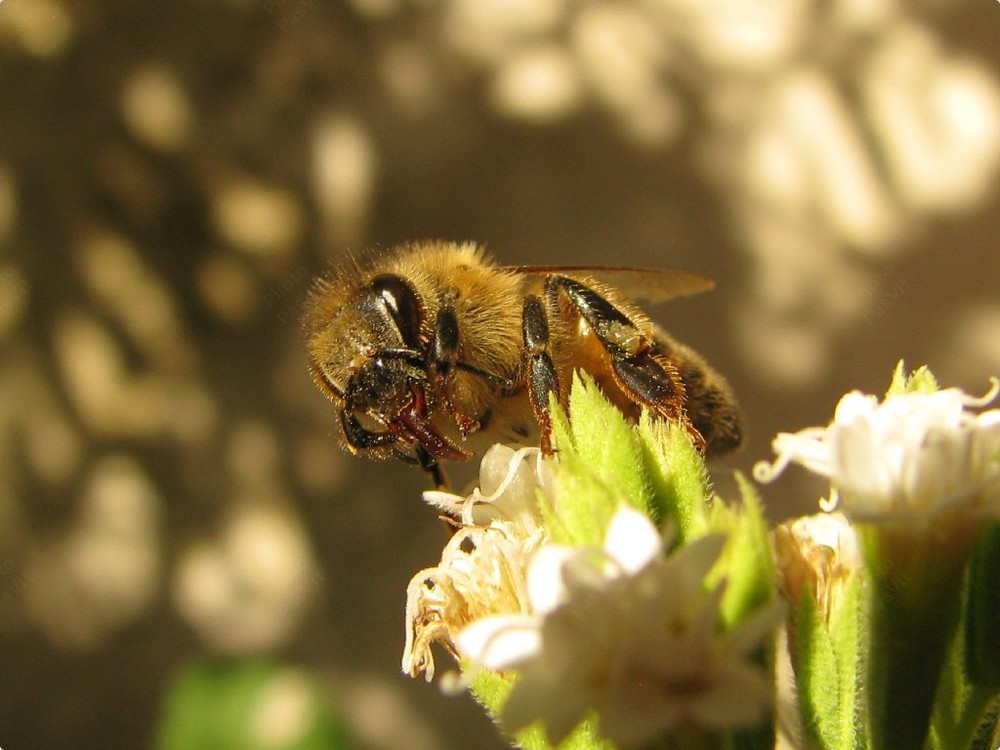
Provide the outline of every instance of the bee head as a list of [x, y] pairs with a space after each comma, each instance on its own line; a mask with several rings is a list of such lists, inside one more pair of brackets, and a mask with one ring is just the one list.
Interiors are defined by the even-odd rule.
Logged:
[[318, 292], [315, 304], [325, 304], [327, 315], [312, 311], [311, 349], [311, 368], [316, 382], [342, 408], [341, 420], [348, 445], [352, 450], [387, 447], [400, 440], [421, 445], [432, 455], [455, 459], [468, 458], [439, 433], [431, 419], [427, 397], [432, 392], [426, 353], [429, 334], [421, 333], [426, 329], [424, 307], [415, 287], [401, 275], [377, 274], [363, 283], [352, 285], [353, 293], [332, 302], [329, 287]]

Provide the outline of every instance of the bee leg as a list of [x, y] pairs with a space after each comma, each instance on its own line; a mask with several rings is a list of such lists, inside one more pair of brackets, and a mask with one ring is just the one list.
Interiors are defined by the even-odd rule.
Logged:
[[432, 480], [436, 489], [450, 489], [450, 484], [447, 475], [436, 459], [420, 445], [416, 445], [415, 456], [397, 448], [392, 448], [392, 455], [407, 464], [413, 466], [419, 466]]
[[381, 432], [375, 432], [365, 429], [355, 416], [345, 411], [341, 411], [341, 423], [345, 438], [352, 451], [356, 452], [389, 446], [398, 441], [398, 436], [394, 433], [389, 431]]
[[436, 458], [429, 453], [422, 445], [416, 445], [416, 454], [417, 462], [425, 473], [430, 477], [434, 484], [436, 489], [446, 490], [450, 488], [450, 484], [447, 475]]
[[430, 367], [434, 377], [440, 382], [439, 391], [442, 395], [445, 406], [460, 430], [465, 434], [476, 431], [479, 426], [477, 421], [463, 412], [455, 405], [451, 392], [451, 376], [458, 363], [459, 333], [457, 317], [453, 307], [446, 304], [438, 312], [430, 348]]
[[743, 439], [742, 416], [728, 383], [698, 354], [661, 331], [657, 331], [653, 354], [662, 356], [675, 363], [686, 392], [685, 410], [695, 429], [704, 437], [706, 457], [711, 458], [730, 453], [741, 445]]
[[510, 380], [459, 360], [459, 331], [456, 313], [451, 305], [445, 305], [439, 310], [435, 324], [435, 330], [431, 345], [431, 366], [437, 377], [444, 381], [441, 392], [445, 394], [445, 404], [460, 430], [465, 434], [477, 431], [482, 426], [479, 421], [458, 409], [452, 400], [447, 381], [453, 370], [461, 370], [481, 378], [489, 383], [504, 395], [516, 387]]
[[549, 350], [550, 339], [547, 313], [541, 299], [535, 295], [528, 295], [525, 300], [522, 313], [522, 332], [530, 400], [533, 412], [541, 430], [540, 447], [544, 455], [551, 455], [553, 451], [551, 440], [550, 394], [559, 395], [559, 381]]
[[700, 433], [692, 426], [684, 407], [686, 396], [685, 386], [679, 372], [669, 358], [652, 350], [654, 341], [639, 329], [631, 319], [597, 292], [576, 280], [554, 274], [547, 279], [545, 287], [546, 296], [553, 309], [558, 309], [558, 299], [560, 292], [564, 294], [578, 314], [586, 321], [609, 357], [612, 374], [617, 385], [630, 400], [644, 406], [661, 418], [680, 422], [688, 431], [699, 450], [704, 452], [705, 442]]
[[[398, 436], [392, 432], [375, 432], [365, 429], [353, 414], [341, 412], [341, 422], [348, 445], [352, 451], [357, 452], [390, 446], [398, 442]], [[429, 475], [436, 487], [444, 489], [449, 487], [447, 476], [435, 457], [430, 454], [422, 445], [416, 444], [415, 449], [416, 456], [412, 456], [396, 448], [392, 448], [392, 454], [406, 463], [413, 465], [419, 465], [422, 470]]]

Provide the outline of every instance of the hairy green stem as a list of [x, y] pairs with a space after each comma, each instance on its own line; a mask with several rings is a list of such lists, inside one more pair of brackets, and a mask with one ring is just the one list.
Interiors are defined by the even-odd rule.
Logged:
[[866, 561], [870, 577], [868, 604], [869, 628], [867, 698], [868, 720], [872, 750], [922, 750], [927, 739], [935, 696], [949, 646], [959, 622], [963, 568], [971, 546], [965, 539], [939, 530], [921, 535], [908, 530], [881, 527], [865, 529], [863, 536]]

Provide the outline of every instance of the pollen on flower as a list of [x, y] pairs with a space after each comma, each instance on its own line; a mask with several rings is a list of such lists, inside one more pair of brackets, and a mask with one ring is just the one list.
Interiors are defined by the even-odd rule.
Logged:
[[537, 506], [536, 494], [546, 481], [538, 448], [515, 449], [496, 444], [485, 455], [480, 467], [480, 485], [467, 498], [438, 490], [423, 495], [429, 504], [460, 519], [460, 526], [444, 548], [439, 565], [416, 573], [407, 588], [406, 637], [402, 666], [404, 672], [414, 677], [422, 673], [429, 682], [436, 672], [431, 646], [437, 642], [458, 659], [462, 655], [456, 644], [457, 634], [471, 622], [485, 617], [528, 612], [526, 571], [529, 559], [545, 540], [546, 535]]
[[486, 527], [468, 527], [459, 530], [446, 545], [439, 566], [418, 572], [407, 587], [406, 623], [406, 640], [402, 662], [402, 671], [414, 677], [422, 673], [428, 681], [433, 679], [435, 668], [431, 646], [438, 642], [455, 657], [459, 656], [454, 637], [470, 622], [486, 616], [523, 612], [526, 608], [525, 574], [526, 558], [537, 542], [509, 538], [502, 529]]
[[785, 597], [795, 605], [805, 587], [809, 587], [825, 620], [830, 621], [831, 613], [836, 610], [843, 587], [851, 574], [860, 570], [862, 563], [855, 531], [842, 513], [823, 513], [792, 520], [775, 527], [772, 538], [778, 587]]

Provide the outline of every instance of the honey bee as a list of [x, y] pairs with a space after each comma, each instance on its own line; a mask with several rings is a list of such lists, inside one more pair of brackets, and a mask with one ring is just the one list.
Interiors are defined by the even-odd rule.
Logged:
[[350, 451], [384, 458], [392, 455], [422, 467], [439, 486], [445, 483], [439, 460], [466, 461], [494, 442], [523, 443], [537, 437], [543, 453], [552, 454], [550, 393], [565, 407], [574, 368], [589, 372], [610, 400], [627, 415], [636, 418], [643, 406], [658, 418], [680, 422], [706, 456], [714, 457], [735, 449], [742, 440], [739, 412], [726, 381], [695, 352], [667, 335], [617, 289], [626, 287], [655, 301], [711, 289], [712, 281], [681, 272], [587, 267], [507, 267], [494, 264], [475, 243], [424, 242], [402, 246], [366, 263], [351, 261], [318, 280], [308, 298], [304, 318], [310, 369], [318, 388], [338, 406], [344, 446]]

